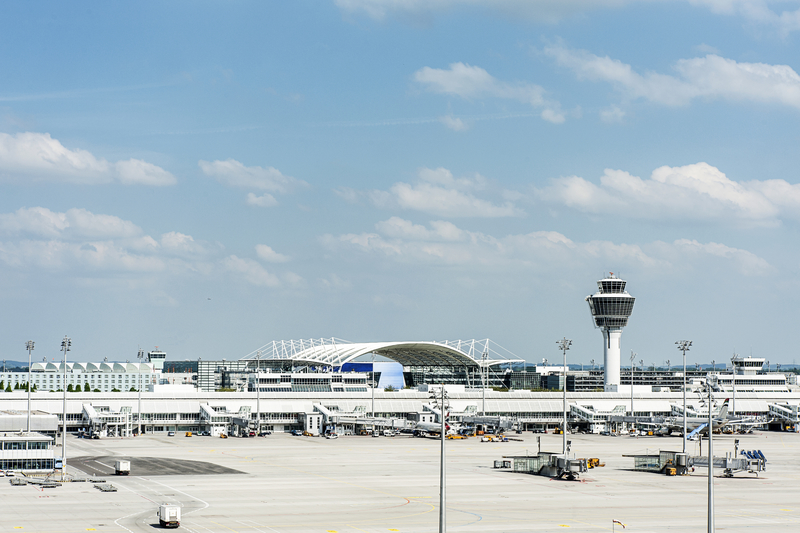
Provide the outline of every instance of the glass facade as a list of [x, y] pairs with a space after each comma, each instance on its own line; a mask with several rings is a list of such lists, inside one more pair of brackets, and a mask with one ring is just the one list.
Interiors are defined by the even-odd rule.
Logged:
[[597, 327], [625, 327], [634, 307], [635, 298], [628, 296], [608, 296], [596, 295], [587, 297], [588, 302]]

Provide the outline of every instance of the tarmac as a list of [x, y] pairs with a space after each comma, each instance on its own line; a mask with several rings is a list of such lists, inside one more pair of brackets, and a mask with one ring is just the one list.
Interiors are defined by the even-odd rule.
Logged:
[[[347, 436], [334, 440], [278, 434], [254, 438], [185, 437], [181, 434], [175, 437], [157, 436], [92, 440], [69, 437], [67, 445], [69, 471], [77, 475], [101, 475], [119, 490], [104, 493], [84, 482], [43, 489], [33, 486], [13, 486], [0, 477], [0, 532], [152, 532], [160, 528], [155, 513], [160, 502], [182, 505], [181, 530], [194, 533], [223, 532], [295, 533], [396, 532], [437, 532], [439, 516], [439, 441], [408, 436], [382, 437]], [[536, 453], [538, 436], [543, 451], [561, 451], [561, 435], [523, 433], [510, 442], [482, 443], [475, 438], [447, 441], [446, 530], [453, 532], [590, 532], [622, 530], [613, 520], [626, 524], [625, 532], [707, 531], [707, 470], [699, 468], [690, 475], [675, 477], [632, 471], [633, 459], [621, 455], [681, 449], [681, 437], [617, 437], [577, 434], [568, 436], [577, 457], [598, 457], [606, 466], [590, 470], [575, 482], [493, 469], [493, 463], [504, 456]], [[717, 457], [733, 451], [735, 437], [740, 439], [740, 449], [760, 449], [768, 459], [767, 471], [758, 476], [740, 472], [733, 478], [714, 478], [716, 531], [800, 532], [800, 435], [793, 433], [758, 432], [747, 435], [716, 435], [714, 449]], [[110, 476], [115, 458], [131, 459], [131, 476]], [[698, 443], [689, 443], [689, 454], [698, 454]]]

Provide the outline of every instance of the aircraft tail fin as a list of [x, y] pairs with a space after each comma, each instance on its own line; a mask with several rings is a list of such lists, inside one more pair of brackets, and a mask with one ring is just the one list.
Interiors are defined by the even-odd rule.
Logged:
[[727, 419], [728, 412], [729, 402], [730, 399], [726, 399], [723, 404], [721, 408], [719, 413], [719, 417], [723, 419]]

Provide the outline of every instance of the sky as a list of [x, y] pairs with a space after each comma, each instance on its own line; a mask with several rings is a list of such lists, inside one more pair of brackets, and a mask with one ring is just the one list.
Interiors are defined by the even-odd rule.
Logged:
[[733, 352], [787, 364], [798, 360], [800, 175], [800, 0], [298, 0], [291, 2], [233, 1], [112, 2], [5, 2], [0, 12], [0, 357], [25, 361], [25, 341], [35, 341], [33, 359], [60, 359], [61, 339], [72, 338], [71, 361], [134, 360], [138, 350], [164, 349], [170, 360], [240, 358], [274, 340], [334, 338], [356, 341], [491, 339], [517, 357], [533, 362], [560, 358], [556, 340], [571, 338], [570, 363], [602, 362], [602, 334], [594, 329], [585, 299], [609, 271], [626, 280], [637, 304], [622, 337], [622, 359], [661, 365], [682, 360], [674, 341], [693, 340], [688, 363], [728, 362]]

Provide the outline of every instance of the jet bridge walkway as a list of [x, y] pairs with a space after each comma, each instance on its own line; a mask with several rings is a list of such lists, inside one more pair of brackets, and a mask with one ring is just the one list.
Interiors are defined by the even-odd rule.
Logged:
[[773, 419], [776, 419], [789, 424], [793, 425], [796, 431], [800, 431], [800, 406], [796, 405], [786, 404], [769, 403], [769, 413]]

